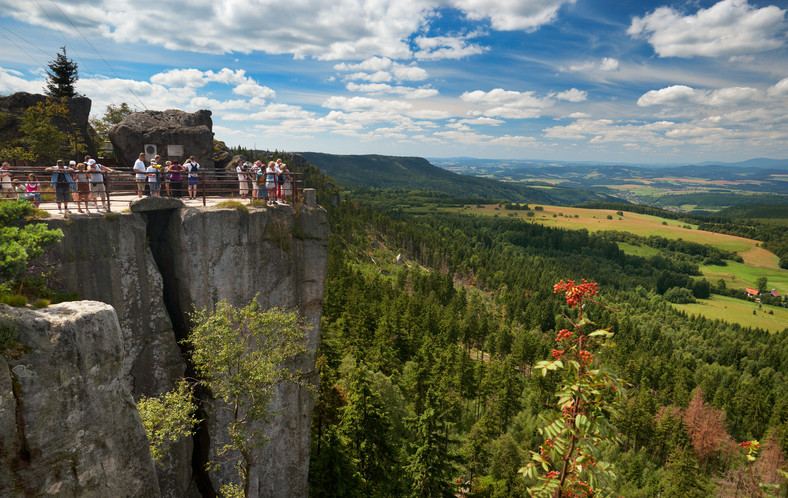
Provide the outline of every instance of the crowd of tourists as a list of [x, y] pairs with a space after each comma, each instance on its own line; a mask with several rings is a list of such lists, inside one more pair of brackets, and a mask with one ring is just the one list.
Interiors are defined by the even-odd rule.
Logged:
[[285, 203], [293, 201], [294, 189], [294, 177], [281, 158], [270, 162], [264, 166], [262, 161], [258, 160], [251, 164], [244, 161], [238, 161], [236, 168], [237, 177], [239, 185], [239, 196], [243, 198], [264, 199], [271, 203]]
[[[108, 210], [107, 193], [104, 174], [116, 171], [98, 163], [89, 156], [85, 156], [84, 161], [79, 163], [59, 160], [55, 166], [45, 168], [54, 193], [58, 211], [69, 213], [69, 202], [76, 202], [78, 213], [90, 213], [91, 203], [94, 210]], [[160, 155], [156, 155], [146, 165], [146, 154], [140, 153], [132, 168], [132, 173], [135, 177], [137, 195], [141, 198], [145, 195], [158, 197], [163, 195], [180, 198], [186, 193], [189, 199], [197, 199], [200, 176], [200, 165], [192, 155], [182, 165], [178, 159], [163, 161]], [[295, 193], [295, 177], [281, 158], [264, 165], [260, 160], [252, 162], [238, 161], [236, 168], [238, 184], [238, 194], [241, 198], [260, 199], [272, 204], [293, 202]], [[38, 207], [41, 202], [42, 185], [33, 173], [28, 174], [26, 183], [13, 178], [8, 161], [0, 164], [0, 198], [28, 200]]]
[[[146, 187], [150, 196], [159, 197], [163, 195], [181, 198], [186, 191], [189, 199], [196, 199], [199, 181], [200, 165], [192, 155], [181, 165], [179, 159], [174, 159], [163, 162], [160, 155], [155, 155], [146, 167], [145, 163], [146, 155], [141, 152], [132, 169], [135, 176], [138, 196], [141, 198], [146, 192]], [[183, 188], [184, 174], [187, 178], [187, 189]]]
[[[108, 210], [106, 187], [103, 173], [114, 172], [111, 168], [99, 164], [89, 156], [85, 156], [85, 161], [78, 164], [72, 160], [67, 166], [63, 160], [59, 160], [55, 166], [45, 168], [44, 172], [51, 173], [50, 182], [55, 194], [55, 199], [59, 212], [69, 212], [69, 202], [73, 201], [77, 203], [78, 213], [90, 212], [90, 204], [97, 211], [101, 209]], [[38, 207], [42, 201], [41, 195], [42, 189], [41, 184], [33, 173], [28, 174], [25, 183], [18, 179], [13, 179], [9, 162], [3, 162], [0, 166], [0, 186], [3, 199], [11, 199], [28, 200]], [[100, 199], [102, 208], [97, 205]]]

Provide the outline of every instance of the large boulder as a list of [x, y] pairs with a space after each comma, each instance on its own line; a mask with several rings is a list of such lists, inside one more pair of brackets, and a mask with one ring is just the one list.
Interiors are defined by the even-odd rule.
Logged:
[[123, 369], [123, 338], [116, 313], [110, 305], [93, 301], [61, 303], [39, 310], [9, 307], [0, 303], [0, 326], [4, 331], [4, 353], [0, 358], [0, 495], [7, 497], [43, 496], [47, 495], [92, 497], [115, 496], [160, 496], [155, 469], [148, 450], [148, 441], [132, 396], [126, 387]]
[[[35, 105], [50, 97], [40, 94], [32, 94], [25, 92], [19, 92], [0, 98], [0, 142], [9, 143], [20, 137], [20, 119], [26, 109]], [[69, 121], [54, 122], [63, 131], [72, 130], [72, 123], [83, 138], [88, 148], [87, 153], [95, 157], [96, 149], [90, 137], [89, 131], [89, 118], [92, 105], [92, 101], [88, 98], [83, 96], [77, 96], [66, 100], [69, 111]]]
[[[108, 134], [120, 164], [131, 167], [141, 152], [146, 152], [145, 145], [153, 145], [163, 160], [176, 159], [182, 162], [192, 154], [203, 169], [212, 171], [214, 167], [213, 155], [214, 151], [211, 111], [202, 110], [192, 113], [172, 109], [164, 111], [145, 111], [132, 114], [109, 130]], [[147, 160], [152, 159], [152, 155], [148, 155]]]

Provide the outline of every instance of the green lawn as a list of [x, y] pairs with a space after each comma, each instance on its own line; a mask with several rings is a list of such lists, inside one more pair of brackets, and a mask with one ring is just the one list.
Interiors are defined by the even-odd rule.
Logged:
[[766, 268], [756, 267], [745, 264], [728, 261], [726, 266], [710, 265], [705, 265], [700, 267], [701, 271], [712, 284], [721, 278], [726, 282], [727, 287], [732, 288], [755, 288], [757, 279], [763, 276], [767, 277], [767, 285], [768, 289], [776, 289], [783, 295], [788, 295], [788, 270], [776, 268]]
[[713, 319], [720, 319], [730, 322], [752, 327], [759, 327], [774, 332], [778, 332], [788, 328], [788, 309], [779, 307], [764, 305], [760, 309], [757, 303], [724, 296], [712, 295], [711, 299], [701, 300], [693, 304], [672, 305], [690, 314], [698, 314]]

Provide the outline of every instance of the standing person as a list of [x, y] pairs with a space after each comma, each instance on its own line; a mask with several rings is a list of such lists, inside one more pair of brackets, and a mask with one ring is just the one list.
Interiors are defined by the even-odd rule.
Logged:
[[152, 160], [146, 171], [148, 179], [148, 183], [151, 196], [159, 197], [160, 187], [160, 167], [155, 160]]
[[184, 165], [188, 173], [187, 186], [189, 199], [197, 199], [197, 189], [199, 181], [199, 172], [200, 166], [195, 159], [194, 156], [190, 156]]
[[26, 198], [33, 203], [36, 208], [38, 208], [41, 202], [40, 184], [35, 177], [31, 172], [28, 176], [28, 180], [26, 184], [25, 183]]
[[2, 199], [12, 199], [16, 196], [13, 187], [12, 176], [10, 172], [10, 163], [6, 161], [0, 165], [0, 186], [2, 193]]
[[292, 202], [292, 185], [293, 179], [292, 175], [289, 171], [286, 164], [282, 163], [280, 169], [279, 178], [281, 181], [281, 195], [285, 202], [289, 201]]
[[64, 204], [66, 213], [69, 213], [68, 204], [71, 194], [73, 180], [70, 174], [73, 170], [65, 165], [64, 160], [58, 160], [56, 166], [46, 168], [44, 171], [53, 172], [51, 180], [53, 186], [55, 190], [55, 199], [60, 213], [63, 213], [62, 204]]
[[245, 198], [248, 192], [247, 177], [247, 172], [248, 168], [246, 163], [239, 160], [236, 168], [237, 176], [239, 184], [239, 195], [241, 198]]
[[85, 207], [85, 212], [90, 213], [89, 208], [90, 180], [86, 171], [86, 165], [83, 163], [79, 163], [76, 167], [76, 175], [77, 192], [76, 190], [77, 198], [78, 212], [83, 213], [81, 205], [84, 201]]
[[171, 196], [171, 175], [168, 171], [173, 162], [167, 160], [163, 168], [164, 176], [164, 187], [166, 191], [166, 196]]
[[248, 182], [251, 186], [251, 194], [250, 198], [255, 200], [258, 196], [258, 185], [257, 180], [262, 162], [258, 160], [253, 163], [249, 169]]
[[257, 186], [257, 199], [267, 199], [267, 190], [265, 187], [265, 167], [259, 159], [257, 162], [258, 170], [256, 174], [254, 181]]
[[135, 177], [137, 186], [138, 197], [142, 198], [145, 188], [147, 178], [145, 162], [145, 157], [146, 157], [144, 153], [140, 153], [138, 158], [135, 162], [133, 169], [135, 173]]
[[282, 187], [284, 183], [285, 178], [281, 174], [283, 166], [284, 168], [287, 165], [283, 163], [281, 158], [278, 158], [276, 162], [277, 178], [277, 200], [282, 199]]
[[114, 170], [110, 168], [97, 163], [94, 159], [87, 159], [87, 170], [90, 174], [91, 186], [91, 192], [90, 196], [93, 201], [94, 208], [98, 211], [98, 206], [97, 202], [100, 195], [102, 204], [102, 209], [107, 210], [107, 194], [104, 175], [102, 174], [105, 172], [114, 172]]
[[180, 198], [182, 197], [183, 190], [183, 186], [182, 184], [183, 180], [182, 173], [184, 169], [177, 159], [173, 159], [171, 164], [167, 171], [170, 175], [170, 183], [172, 191], [173, 197]]
[[268, 203], [276, 203], [277, 172], [276, 165], [274, 161], [270, 161], [266, 169], [265, 174], [265, 186], [267, 190], [268, 194]]

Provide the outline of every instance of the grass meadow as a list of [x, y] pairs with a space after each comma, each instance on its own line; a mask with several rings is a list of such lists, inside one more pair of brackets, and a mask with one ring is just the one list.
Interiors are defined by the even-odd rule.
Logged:
[[788, 309], [779, 307], [765, 305], [761, 306], [757, 303], [725, 296], [712, 295], [710, 299], [700, 300], [696, 303], [690, 304], [672, 305], [692, 315], [697, 314], [712, 319], [721, 319], [733, 323], [738, 323], [744, 326], [759, 327], [774, 332], [778, 332], [788, 328]]

